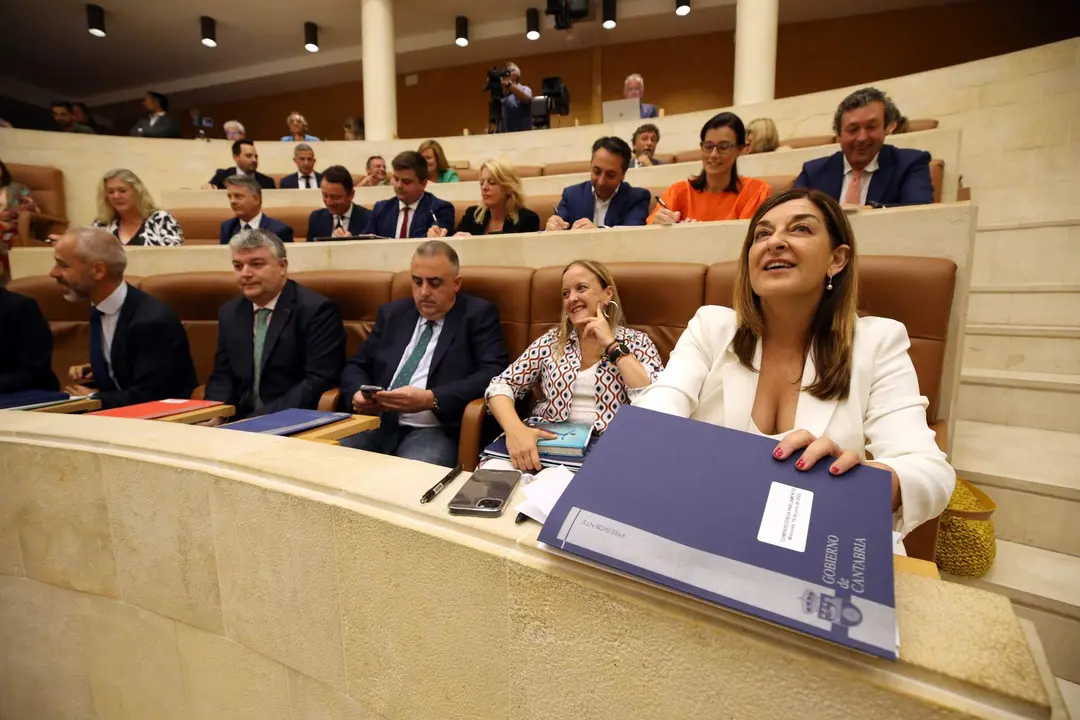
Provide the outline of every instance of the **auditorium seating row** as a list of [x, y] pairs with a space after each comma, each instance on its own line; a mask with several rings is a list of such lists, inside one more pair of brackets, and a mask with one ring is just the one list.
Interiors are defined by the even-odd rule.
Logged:
[[[945, 348], [957, 266], [946, 259], [897, 256], [865, 256], [860, 258], [860, 309], [867, 314], [893, 318], [904, 323], [911, 339], [910, 355], [917, 371], [922, 393], [929, 398], [927, 416], [942, 448], [946, 447], [946, 424], [937, 418]], [[696, 310], [706, 304], [730, 306], [734, 288], [736, 262], [709, 265], [690, 263], [609, 263], [629, 325], [650, 334], [665, 362]], [[471, 266], [462, 267], [463, 290], [496, 304], [511, 359], [516, 358], [538, 337], [558, 323], [560, 317], [562, 265], [542, 268]], [[239, 294], [233, 272], [198, 272], [127, 278], [130, 283], [164, 301], [178, 314], [188, 334], [199, 383], [204, 385], [213, 369], [219, 307]], [[322, 271], [291, 273], [292, 279], [332, 299], [340, 310], [347, 334], [347, 353], [351, 357], [371, 332], [379, 307], [390, 300], [411, 297], [411, 280], [408, 271]], [[59, 377], [65, 378], [68, 367], [88, 361], [89, 305], [65, 301], [55, 281], [45, 275], [14, 280], [9, 289], [34, 297], [51, 326], [54, 338], [53, 366]], [[486, 434], [484, 405], [481, 399], [467, 407], [462, 426], [458, 458], [468, 468], [473, 468]], [[918, 533], [908, 545], [909, 554], [932, 560], [936, 527]], [[320, 409], [335, 409], [339, 392], [334, 389], [324, 396]]]

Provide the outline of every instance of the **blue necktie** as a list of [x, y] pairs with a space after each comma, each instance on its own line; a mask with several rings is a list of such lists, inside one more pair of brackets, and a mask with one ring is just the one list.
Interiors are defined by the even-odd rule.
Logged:
[[110, 376], [107, 362], [103, 350], [103, 331], [101, 318], [103, 313], [96, 308], [92, 308], [90, 319], [90, 363], [97, 388], [102, 391], [114, 391], [118, 389]]

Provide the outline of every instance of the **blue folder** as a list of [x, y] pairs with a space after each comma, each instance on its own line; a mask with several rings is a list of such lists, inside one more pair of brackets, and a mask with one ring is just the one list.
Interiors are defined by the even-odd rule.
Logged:
[[301, 409], [288, 409], [223, 425], [219, 428], [283, 436], [291, 435], [340, 421], [352, 417], [349, 413], [329, 412]]
[[550, 514], [538, 538], [545, 544], [690, 595], [880, 657], [896, 660], [898, 652], [892, 551], [891, 474], [862, 465], [837, 478], [830, 475], [825, 460], [806, 473], [795, 469], [793, 459], [781, 462], [772, 458], [776, 440], [700, 422], [624, 405]]
[[[563, 466], [573, 469], [580, 468], [599, 440], [599, 436], [593, 435], [586, 446], [582, 456], [571, 456], [544, 452], [543, 448], [538, 445], [538, 454], [542, 467], [552, 467]], [[510, 456], [506, 443], [505, 434], [501, 434], [481, 452], [481, 458], [499, 458], [509, 460]]]
[[27, 409], [55, 404], [69, 400], [70, 396], [66, 393], [58, 391], [36, 390], [27, 390], [10, 393], [0, 394], [0, 409]]

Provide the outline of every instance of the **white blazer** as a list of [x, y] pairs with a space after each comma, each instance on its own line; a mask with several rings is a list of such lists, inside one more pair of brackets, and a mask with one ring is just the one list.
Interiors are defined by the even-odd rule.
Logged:
[[[817, 375], [810, 353], [806, 359], [794, 426], [818, 437], [827, 436], [844, 449], [856, 452], [865, 461], [868, 457], [893, 469], [899, 478], [902, 506], [894, 516], [894, 529], [904, 534], [944, 511], [955, 485], [955, 473], [938, 447], [926, 420], [927, 399], [920, 395], [916, 372], [908, 354], [910, 343], [903, 323], [880, 317], [859, 317], [856, 322], [849, 396], [844, 401], [817, 399], [806, 391]], [[731, 346], [737, 328], [736, 313], [727, 307], [706, 306], [699, 309], [678, 342], [658, 380], [633, 401], [633, 405], [750, 432], [751, 414], [757, 388], [758, 374], [741, 365]], [[753, 365], [759, 368], [762, 350], [759, 339]]]

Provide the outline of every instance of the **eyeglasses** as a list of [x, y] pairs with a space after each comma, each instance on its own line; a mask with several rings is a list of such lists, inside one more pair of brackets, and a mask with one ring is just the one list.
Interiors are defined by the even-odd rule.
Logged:
[[721, 153], [727, 153], [740, 147], [739, 145], [728, 142], [715, 143], [706, 141], [700, 143], [701, 150], [707, 154], [710, 154], [715, 151], [719, 151]]

